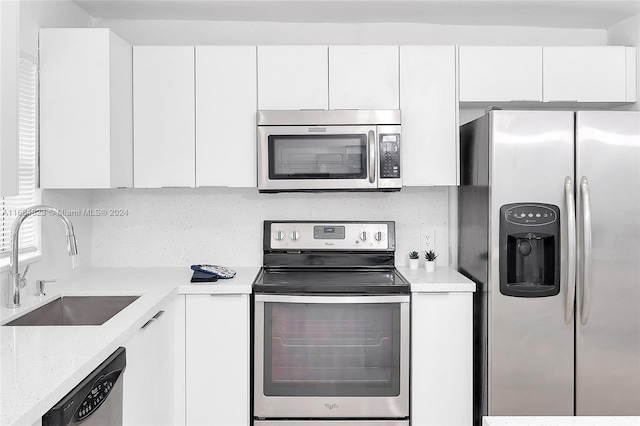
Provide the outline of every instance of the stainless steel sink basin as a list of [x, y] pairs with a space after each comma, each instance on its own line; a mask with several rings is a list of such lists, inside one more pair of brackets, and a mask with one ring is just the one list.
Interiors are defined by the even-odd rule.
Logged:
[[102, 325], [135, 300], [140, 296], [63, 296], [48, 303], [39, 308], [3, 325], [6, 326], [66, 326], [89, 325]]

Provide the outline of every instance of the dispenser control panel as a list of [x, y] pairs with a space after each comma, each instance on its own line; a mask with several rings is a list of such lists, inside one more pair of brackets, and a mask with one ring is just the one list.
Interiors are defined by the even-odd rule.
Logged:
[[504, 213], [504, 218], [509, 222], [517, 225], [532, 226], [539, 226], [549, 224], [555, 222], [557, 219], [557, 213], [552, 209], [541, 205], [531, 204], [520, 204], [506, 209]]
[[561, 271], [560, 254], [561, 250], [560, 241], [560, 209], [556, 205], [531, 202], [503, 205], [500, 210], [500, 224], [499, 229], [500, 247], [499, 252], [500, 278], [500, 293], [507, 296], [518, 297], [541, 297], [554, 296], [560, 294], [560, 279]]

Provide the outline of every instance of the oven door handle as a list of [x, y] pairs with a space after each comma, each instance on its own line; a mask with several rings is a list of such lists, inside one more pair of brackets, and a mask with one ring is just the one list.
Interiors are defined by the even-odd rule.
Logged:
[[410, 303], [410, 296], [405, 294], [401, 295], [369, 296], [338, 295], [326, 296], [304, 295], [285, 295], [263, 294], [255, 294], [255, 302], [288, 303], [313, 304], [358, 304], [391, 303]]

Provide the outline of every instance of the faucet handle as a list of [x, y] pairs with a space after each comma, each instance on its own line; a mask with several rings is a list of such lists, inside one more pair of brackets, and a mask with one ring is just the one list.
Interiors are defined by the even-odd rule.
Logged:
[[27, 284], [26, 275], [28, 272], [30, 265], [31, 264], [27, 264], [22, 274], [20, 274], [19, 284], [20, 288], [24, 288], [26, 285]]
[[49, 280], [36, 280], [36, 290], [35, 295], [38, 296], [43, 296], [47, 294], [44, 292], [45, 288], [45, 283], [55, 282], [58, 280], [56, 279], [53, 279]]

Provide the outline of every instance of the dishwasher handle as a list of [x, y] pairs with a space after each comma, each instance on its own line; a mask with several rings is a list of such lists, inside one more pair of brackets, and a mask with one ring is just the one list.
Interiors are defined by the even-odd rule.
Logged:
[[126, 348], [120, 347], [47, 412], [42, 417], [42, 426], [63, 426], [79, 424], [98, 412], [103, 405], [111, 398], [119, 398], [119, 415], [122, 416], [122, 374], [126, 368]]

